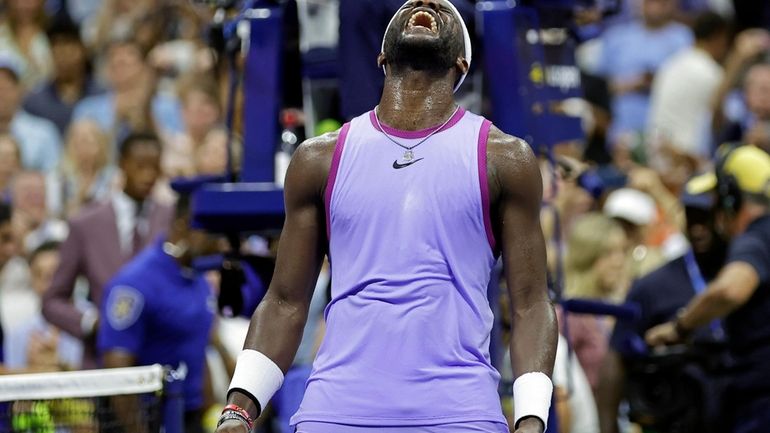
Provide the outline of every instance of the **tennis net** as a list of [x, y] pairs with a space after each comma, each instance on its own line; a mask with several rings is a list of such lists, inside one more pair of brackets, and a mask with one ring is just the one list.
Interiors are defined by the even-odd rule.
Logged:
[[161, 365], [154, 366], [81, 371], [0, 376], [0, 433], [156, 433], [160, 431], [162, 415], [162, 401], [165, 373]]

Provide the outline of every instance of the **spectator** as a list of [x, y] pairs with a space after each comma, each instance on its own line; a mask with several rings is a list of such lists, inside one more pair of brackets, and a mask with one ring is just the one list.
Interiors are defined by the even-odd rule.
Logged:
[[[227, 149], [229, 137], [228, 132], [223, 128], [215, 128], [207, 133], [203, 142], [195, 154], [195, 167], [197, 175], [220, 175], [226, 172], [228, 159]], [[240, 170], [241, 154], [241, 144], [236, 138], [231, 147], [233, 163], [233, 167], [236, 172]]]
[[86, 24], [84, 33], [86, 41], [93, 52], [101, 52], [109, 45], [110, 41], [129, 38], [133, 35], [140, 20], [149, 13], [154, 5], [155, 0], [141, 0], [137, 1], [125, 0], [103, 0], [97, 13], [93, 14]]
[[740, 141], [747, 144], [753, 144], [770, 153], [770, 62], [763, 62], [751, 66], [747, 73], [744, 88], [745, 101], [749, 113], [743, 120], [729, 125], [726, 132], [722, 137], [725, 142], [735, 142]]
[[707, 173], [689, 182], [692, 193], [716, 191], [719, 199], [718, 218], [725, 233], [731, 240], [725, 264], [707, 287], [677, 314], [676, 319], [650, 329], [645, 335], [646, 342], [653, 346], [678, 343], [684, 340], [696, 329], [722, 318], [728, 338], [733, 365], [730, 370], [723, 408], [727, 414], [722, 418], [727, 420], [733, 432], [752, 433], [763, 433], [770, 430], [770, 377], [767, 360], [770, 355], [770, 324], [767, 319], [770, 312], [770, 155], [753, 146], [727, 146], [719, 148], [716, 173]]
[[0, 132], [12, 134], [19, 142], [23, 165], [26, 169], [37, 170], [52, 170], [58, 162], [60, 151], [60, 137], [55, 125], [49, 121], [32, 115], [23, 110], [20, 105], [23, 95], [23, 90], [19, 80], [21, 76], [16, 62], [13, 58], [0, 56], [0, 109]]
[[183, 130], [180, 108], [175, 98], [155, 93], [155, 80], [153, 72], [145, 62], [145, 54], [137, 42], [130, 40], [123, 40], [112, 43], [106, 50], [106, 68], [110, 91], [104, 94], [88, 97], [76, 105], [73, 115], [73, 120], [91, 119], [97, 122], [102, 129], [110, 133], [119, 142], [133, 131], [158, 130], [169, 133], [177, 133]]
[[[686, 192], [681, 196], [686, 212], [687, 232], [692, 248], [684, 255], [669, 262], [634, 283], [625, 302], [637, 305], [641, 309], [638, 321], [617, 321], [611, 340], [611, 349], [602, 369], [599, 397], [602, 433], [618, 433], [618, 408], [625, 384], [628, 364], [644, 354], [646, 346], [643, 342], [644, 333], [651, 328], [674, 318], [678, 311], [703, 289], [706, 283], [714, 278], [724, 262], [727, 247], [717, 230], [713, 209], [716, 201], [713, 194], [691, 194]], [[667, 431], [666, 426], [649, 426], [663, 431]], [[698, 427], [686, 431], [702, 431]]]
[[[762, 64], [757, 65], [758, 70], [753, 71], [752, 64], [757, 62], [763, 54], [770, 53], [770, 32], [763, 29], [748, 29], [737, 36], [733, 47], [725, 63], [725, 77], [719, 88], [714, 103], [714, 121], [713, 130], [719, 133], [717, 144], [728, 142], [740, 141], [744, 138], [744, 134], [755, 125], [757, 118], [753, 112], [757, 111], [761, 116], [763, 109], [764, 87], [762, 73]], [[745, 75], [742, 101], [735, 101], [736, 92], [732, 90], [739, 85], [739, 80]]]
[[86, 49], [81, 40], [79, 30], [75, 25], [68, 21], [60, 21], [54, 23], [48, 30], [48, 37], [50, 41], [53, 61], [53, 79], [34, 89], [27, 97], [24, 103], [25, 110], [34, 115], [45, 118], [55, 123], [62, 135], [66, 132], [76, 104], [85, 97], [99, 93], [100, 89], [91, 75], [91, 67]]
[[[664, 147], [668, 146], [697, 160], [704, 162], [710, 158], [713, 150], [711, 127], [713, 114], [712, 110], [713, 102], [724, 74], [720, 65], [727, 53], [730, 41], [730, 23], [715, 12], [707, 12], [698, 16], [693, 26], [695, 45], [676, 54], [664, 63], [656, 75], [652, 88], [650, 115], [647, 127], [649, 143], [653, 146]], [[651, 159], [656, 160], [660, 151], [650, 147]]]
[[4, 50], [23, 60], [23, 65], [20, 69], [25, 72], [21, 76], [25, 88], [30, 89], [42, 83], [51, 76], [52, 70], [51, 50], [44, 30], [46, 18], [44, 8], [44, 0], [7, 0], [6, 20], [0, 25], [0, 47]]
[[[16, 244], [14, 241], [11, 219], [12, 215], [10, 205], [0, 202], [0, 294], [6, 292], [8, 287], [14, 287], [18, 282], [18, 272], [14, 272], [14, 269], [10, 269], [9, 265], [16, 254]], [[3, 329], [3, 321], [0, 319], [0, 363], [4, 360], [3, 351], [4, 346], [3, 341], [4, 334]], [[1, 364], [0, 366], [0, 371], [4, 369]]]
[[53, 215], [64, 217], [70, 217], [75, 215], [81, 207], [90, 203], [101, 201], [110, 195], [116, 187], [118, 172], [112, 164], [113, 157], [110, 151], [110, 137], [92, 120], [82, 120], [73, 124], [70, 128], [67, 138], [63, 157], [58, 168], [47, 176], [48, 190], [48, 207]]
[[607, 30], [602, 37], [602, 46], [598, 71], [608, 79], [613, 99], [612, 104], [613, 122], [610, 133], [610, 138], [618, 138], [622, 134], [643, 132], [647, 123], [647, 114], [649, 107], [649, 94], [654, 75], [662, 64], [674, 54], [690, 45], [692, 41], [692, 34], [688, 28], [673, 21], [676, 8], [676, 0], [642, 0], [642, 13], [641, 20], [617, 25]]
[[48, 241], [55, 240], [61, 241], [67, 236], [68, 228], [66, 223], [51, 216], [48, 211], [47, 204], [47, 190], [44, 173], [32, 171], [23, 171], [13, 178], [11, 188], [11, 202], [13, 206], [13, 222], [17, 241], [22, 252], [29, 254], [39, 246]]
[[164, 174], [171, 178], [181, 176], [193, 176], [199, 173], [196, 167], [196, 154], [206, 139], [208, 134], [222, 121], [222, 115], [217, 84], [207, 78], [199, 76], [188, 76], [180, 85], [179, 93], [185, 127], [184, 132], [174, 134], [165, 140], [167, 146], [164, 152], [163, 166]]
[[663, 263], [664, 259], [661, 253], [658, 249], [647, 242], [649, 231], [657, 221], [657, 210], [655, 202], [648, 194], [632, 188], [623, 188], [613, 192], [608, 196], [603, 208], [603, 212], [606, 216], [614, 219], [624, 230], [630, 253], [631, 276], [638, 277], [643, 275], [656, 268]]
[[210, 235], [190, 227], [189, 195], [180, 195], [174, 219], [170, 225], [167, 237], [160, 239], [124, 266], [105, 288], [98, 334], [98, 347], [105, 367], [110, 368], [157, 363], [177, 368], [182, 364], [186, 365], [187, 375], [184, 386], [185, 433], [202, 432], [203, 385], [206, 372], [205, 355], [211, 332], [216, 302], [213, 296], [213, 290], [202, 273], [196, 273], [191, 267], [194, 258], [215, 252], [216, 242]]
[[93, 369], [97, 364], [93, 336], [98, 318], [98, 307], [92, 306], [83, 313], [73, 304], [72, 297], [77, 279], [82, 276], [88, 281], [88, 299], [97, 306], [101, 303], [103, 290], [106, 284], [123, 265], [140, 250], [151, 243], [168, 225], [171, 209], [152, 200], [149, 196], [160, 174], [161, 144], [153, 134], [134, 134], [125, 139], [120, 148], [120, 167], [125, 178], [123, 190], [111, 195], [109, 200], [86, 209], [70, 220], [70, 234], [61, 247], [62, 261], [43, 300], [43, 313], [46, 320], [72, 335], [84, 341], [84, 367]]
[[31, 291], [34, 301], [16, 302], [16, 308], [31, 304], [35, 311], [31, 314], [25, 317], [25, 322], [15, 330], [6, 330], [8, 337], [5, 351], [6, 355], [5, 363], [7, 368], [19, 370], [30, 368], [53, 370], [70, 370], [80, 366], [82, 354], [82, 345], [80, 341], [47, 323], [42, 316], [40, 309], [40, 300], [49, 285], [60, 260], [59, 250], [60, 244], [56, 242], [49, 242], [40, 246], [30, 255], [29, 260]]
[[[565, 297], [613, 301], [617, 301], [623, 298], [630, 282], [628, 267], [627, 242], [625, 233], [620, 225], [608, 217], [598, 213], [589, 213], [576, 221], [568, 238], [567, 255], [565, 262]], [[608, 348], [610, 326], [605, 320], [592, 315], [571, 314], [563, 315], [560, 323], [569, 330], [563, 333], [568, 336], [568, 340], [582, 366], [594, 392], [598, 389], [601, 365]]]
[[21, 154], [18, 142], [10, 135], [6, 134], [0, 134], [0, 202], [6, 202], [10, 200], [10, 187], [11, 181], [15, 175], [22, 170]]
[[561, 335], [559, 335], [553, 375], [555, 403], [559, 425], [559, 433], [597, 433], [599, 426], [597, 408], [590, 384], [579, 362], [569, 353], [570, 349], [566, 339]]

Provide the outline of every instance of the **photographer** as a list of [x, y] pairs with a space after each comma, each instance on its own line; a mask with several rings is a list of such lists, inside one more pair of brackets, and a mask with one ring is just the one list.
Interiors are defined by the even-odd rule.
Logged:
[[618, 431], [618, 410], [620, 401], [624, 394], [624, 386], [627, 382], [648, 383], [652, 378], [646, 375], [633, 377], [629, 370], [639, 358], [646, 359], [645, 346], [643, 340], [644, 333], [654, 326], [669, 320], [698, 293], [704, 289], [707, 281], [712, 280], [723, 263], [727, 247], [718, 234], [713, 213], [715, 194], [690, 194], [685, 191], [680, 200], [685, 209], [686, 219], [686, 232], [691, 248], [686, 254], [669, 262], [658, 269], [636, 281], [633, 285], [625, 302], [637, 304], [640, 310], [640, 320], [618, 320], [610, 341], [610, 349], [602, 367], [598, 397], [602, 433], [614, 433]]
[[770, 353], [770, 323], [767, 319], [770, 309], [770, 155], [753, 146], [730, 147], [724, 145], [719, 149], [716, 172], [696, 177], [688, 185], [688, 191], [695, 193], [716, 189], [719, 201], [717, 219], [720, 229], [732, 239], [726, 262], [714, 280], [680, 312], [674, 320], [656, 327], [646, 333], [646, 340], [652, 347], [684, 341], [696, 329], [720, 318], [725, 318], [724, 323], [730, 342], [730, 352], [736, 364], [723, 400], [730, 405], [725, 419], [732, 427], [732, 431], [744, 433], [765, 432], [770, 431], [770, 376], [766, 362]]

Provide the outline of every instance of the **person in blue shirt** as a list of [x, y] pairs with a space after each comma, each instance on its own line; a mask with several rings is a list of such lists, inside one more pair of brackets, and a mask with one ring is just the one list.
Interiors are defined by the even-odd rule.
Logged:
[[650, 91], [654, 74], [665, 61], [678, 51], [693, 44], [693, 35], [689, 28], [673, 21], [676, 9], [676, 0], [642, 0], [641, 5], [642, 15], [640, 20], [627, 23], [620, 23], [608, 29], [601, 38], [601, 52], [597, 72], [608, 80], [610, 90], [612, 94], [612, 108], [613, 120], [610, 132], [611, 139], [617, 139], [623, 134], [641, 132], [645, 130], [650, 102]]
[[[190, 227], [189, 194], [180, 194], [175, 215], [166, 236], [147, 248], [122, 268], [105, 289], [97, 337], [97, 345], [104, 367], [110, 368], [157, 364], [187, 371], [184, 388], [185, 432], [190, 433], [201, 432], [201, 416], [204, 403], [203, 393], [206, 370], [205, 355], [217, 306], [213, 291], [203, 274], [195, 272], [191, 267], [194, 258], [213, 253], [217, 243], [211, 235]], [[125, 412], [116, 407], [118, 419]]]
[[104, 130], [113, 133], [117, 144], [132, 131], [157, 128], [166, 133], [179, 133], [185, 130], [184, 122], [182, 118], [181, 105], [177, 99], [169, 95], [157, 92], [154, 74], [146, 59], [146, 54], [136, 40], [127, 39], [112, 42], [106, 49], [106, 73], [109, 86], [109, 92], [88, 97], [80, 101], [75, 107], [72, 116], [73, 122], [85, 119], [94, 120]]
[[61, 150], [61, 138], [59, 132], [54, 123], [48, 120], [33, 115], [24, 110], [21, 105], [24, 91], [21, 80], [23, 76], [22, 70], [19, 66], [18, 60], [4, 53], [0, 53], [0, 132], [9, 133], [16, 139], [20, 146], [23, 168], [30, 170], [49, 171], [56, 167], [59, 161]]
[[91, 73], [91, 67], [88, 57], [88, 51], [81, 39], [79, 27], [68, 20], [59, 20], [53, 22], [46, 32], [50, 42], [54, 69], [54, 74], [53, 78], [34, 89], [25, 97], [24, 108], [28, 113], [52, 121], [57, 127], [61, 135], [65, 137], [76, 104], [84, 98], [102, 92]]

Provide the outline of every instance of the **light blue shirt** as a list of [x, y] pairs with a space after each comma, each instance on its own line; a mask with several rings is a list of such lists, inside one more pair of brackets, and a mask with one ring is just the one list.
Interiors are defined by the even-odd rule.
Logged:
[[[48, 324], [41, 315], [37, 315], [21, 326], [9, 333], [8, 338], [5, 344], [5, 363], [7, 368], [14, 369], [20, 369], [28, 367], [27, 353], [27, 349], [31, 337], [34, 332], [48, 334], [52, 325]], [[60, 363], [76, 368], [80, 368], [82, 362], [83, 348], [82, 343], [74, 337], [60, 330], [57, 350]]]
[[[107, 132], [117, 131], [118, 142], [124, 132], [120, 126], [116, 124], [115, 97], [113, 91], [102, 94], [88, 97], [76, 105], [73, 115], [73, 122], [83, 119], [91, 119], [98, 123]], [[152, 100], [152, 112], [154, 120], [159, 128], [166, 132], [173, 133], [182, 133], [185, 129], [181, 111], [181, 105], [177, 99], [163, 94], [158, 94]]]
[[[637, 21], [617, 25], [607, 30], [602, 37], [602, 52], [599, 65], [599, 73], [605, 76], [608, 80], [621, 82], [635, 80], [649, 72], [654, 73], [667, 59], [680, 50], [692, 45], [693, 37], [691, 31], [684, 25], [673, 23], [663, 28], [655, 30], [648, 29], [641, 22]], [[612, 109], [614, 118], [610, 136], [615, 136], [619, 133], [634, 131], [639, 132], [645, 130], [650, 102], [649, 93], [627, 93], [613, 98]]]
[[58, 130], [54, 123], [46, 119], [32, 115], [20, 109], [15, 115], [10, 125], [10, 132], [19, 141], [23, 165], [26, 169], [42, 171], [49, 171], [55, 168], [59, 161], [61, 150], [61, 138]]

